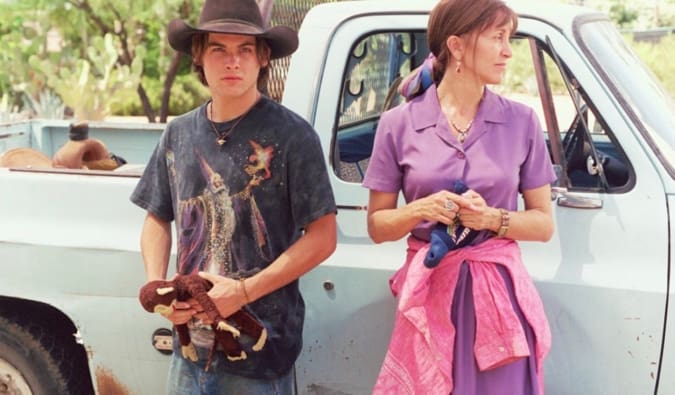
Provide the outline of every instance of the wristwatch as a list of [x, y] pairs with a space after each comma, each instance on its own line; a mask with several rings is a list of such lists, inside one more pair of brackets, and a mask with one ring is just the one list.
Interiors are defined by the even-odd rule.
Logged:
[[501, 223], [499, 228], [497, 232], [497, 237], [504, 237], [507, 232], [509, 228], [510, 215], [508, 211], [502, 208], [499, 208], [499, 209], [501, 216]]

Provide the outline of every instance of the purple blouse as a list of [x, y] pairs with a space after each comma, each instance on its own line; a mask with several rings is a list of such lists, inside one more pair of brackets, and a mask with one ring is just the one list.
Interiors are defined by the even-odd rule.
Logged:
[[[374, 146], [363, 184], [368, 189], [384, 192], [402, 192], [407, 203], [444, 189], [451, 189], [455, 180], [461, 180], [470, 188], [481, 194], [489, 206], [517, 210], [517, 193], [553, 182], [556, 178], [539, 121], [534, 111], [526, 105], [509, 100], [494, 93], [486, 88], [471, 128], [463, 144], [454, 136], [438, 101], [436, 86], [432, 84], [423, 94], [404, 104], [383, 113], [376, 132]], [[427, 241], [433, 223], [423, 222], [413, 229], [412, 235]]]

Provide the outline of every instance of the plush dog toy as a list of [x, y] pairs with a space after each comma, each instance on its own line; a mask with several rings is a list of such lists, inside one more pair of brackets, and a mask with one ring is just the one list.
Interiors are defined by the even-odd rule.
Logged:
[[[433, 268], [437, 266], [443, 257], [450, 251], [470, 244], [481, 232], [464, 227], [457, 217], [452, 224], [448, 225], [439, 222], [431, 231], [430, 243], [430, 247], [425, 257], [424, 262], [425, 266], [429, 268]], [[462, 194], [469, 189], [462, 181], [456, 180], [452, 192], [458, 194]]]
[[[145, 310], [162, 314], [167, 314], [173, 310], [176, 301], [186, 301], [191, 298], [196, 299], [212, 322], [211, 326], [214, 332], [215, 338], [214, 344], [210, 351], [205, 370], [209, 369], [215, 349], [219, 343], [230, 361], [234, 361], [246, 359], [246, 353], [237, 339], [242, 332], [253, 338], [255, 343], [252, 347], [252, 351], [260, 351], [266, 342], [267, 334], [266, 330], [258, 320], [242, 308], [229, 317], [225, 318], [220, 315], [214, 303], [207, 293], [213, 287], [212, 283], [196, 274], [189, 275], [177, 275], [171, 280], [158, 280], [146, 283], [140, 290], [139, 299]], [[175, 325], [181, 345], [181, 351], [183, 356], [194, 361], [198, 360], [195, 348], [191, 341], [187, 324]]]

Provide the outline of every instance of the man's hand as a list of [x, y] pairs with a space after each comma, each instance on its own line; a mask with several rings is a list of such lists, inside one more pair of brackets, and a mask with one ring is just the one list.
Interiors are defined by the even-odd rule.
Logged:
[[209, 290], [208, 294], [215, 304], [221, 316], [227, 318], [240, 309], [247, 303], [239, 280], [237, 280], [205, 272], [199, 272], [199, 276], [211, 282], [214, 286]]
[[169, 320], [175, 325], [185, 324], [187, 322], [197, 313], [197, 309], [194, 308], [190, 303], [186, 302], [179, 302], [177, 301], [172, 304], [172, 309], [166, 310], [169, 313], [162, 313], [163, 316]]

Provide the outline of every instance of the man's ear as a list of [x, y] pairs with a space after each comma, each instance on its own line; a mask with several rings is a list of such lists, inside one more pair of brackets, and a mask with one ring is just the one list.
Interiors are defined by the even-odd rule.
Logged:
[[271, 50], [267, 47], [266, 47], [261, 55], [262, 55], [260, 59], [260, 67], [263, 68], [269, 66], [271, 59], [270, 61], [271, 55]]
[[269, 66], [271, 59], [271, 49], [267, 43], [264, 39], [258, 38], [256, 45], [257, 46], [256, 50], [259, 64], [261, 69]]

